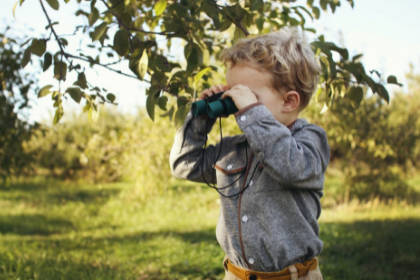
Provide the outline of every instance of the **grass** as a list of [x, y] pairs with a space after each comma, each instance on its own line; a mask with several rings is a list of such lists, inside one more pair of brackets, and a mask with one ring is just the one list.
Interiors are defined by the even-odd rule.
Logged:
[[[169, 181], [167, 190], [163, 195], [150, 197], [145, 200], [136, 187], [127, 183], [88, 185], [41, 179], [31, 179], [0, 187], [0, 279], [169, 279], [222, 279], [224, 273], [221, 263], [224, 256], [215, 239], [215, 227], [219, 213], [219, 204], [217, 193], [210, 189], [189, 182]], [[320, 219], [321, 237], [324, 242], [324, 249], [320, 258], [321, 269], [326, 279], [420, 279], [420, 241], [420, 206], [396, 201], [387, 205], [375, 200], [367, 203], [354, 202], [324, 209]], [[415, 187], [419, 186], [420, 176], [408, 181]], [[340, 179], [332, 178], [329, 182], [333, 183], [335, 189], [340, 183]]]

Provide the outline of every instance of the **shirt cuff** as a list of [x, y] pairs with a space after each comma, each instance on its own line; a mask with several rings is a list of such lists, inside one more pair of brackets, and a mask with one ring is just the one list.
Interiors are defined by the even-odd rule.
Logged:
[[258, 102], [251, 104], [243, 108], [234, 114], [236, 116], [238, 116], [244, 113], [250, 109], [258, 105], [262, 105], [262, 103], [261, 102]]

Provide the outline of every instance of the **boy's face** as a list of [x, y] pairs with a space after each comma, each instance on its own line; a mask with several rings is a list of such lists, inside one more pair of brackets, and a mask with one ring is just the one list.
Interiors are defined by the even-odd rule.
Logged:
[[286, 122], [283, 110], [284, 102], [283, 95], [272, 87], [272, 75], [264, 69], [247, 63], [240, 63], [228, 69], [226, 73], [226, 81], [229, 87], [232, 87], [239, 84], [246, 86], [254, 93], [258, 101], [265, 105], [267, 107], [277, 120], [285, 124]]

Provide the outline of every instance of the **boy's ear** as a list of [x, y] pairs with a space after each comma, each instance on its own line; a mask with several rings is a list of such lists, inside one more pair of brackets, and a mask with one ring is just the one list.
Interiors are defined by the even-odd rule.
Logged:
[[300, 96], [298, 93], [298, 92], [291, 90], [293, 91], [289, 91], [283, 94], [283, 110], [287, 112], [291, 112], [296, 110], [299, 108], [300, 102]]

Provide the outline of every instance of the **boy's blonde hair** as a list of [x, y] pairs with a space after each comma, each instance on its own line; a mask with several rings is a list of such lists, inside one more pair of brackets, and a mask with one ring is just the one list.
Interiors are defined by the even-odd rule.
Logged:
[[230, 48], [223, 51], [221, 58], [230, 68], [241, 62], [256, 64], [273, 74], [273, 88], [280, 91], [296, 90], [300, 96], [300, 104], [299, 108], [302, 109], [307, 106], [318, 82], [318, 78], [321, 68], [310, 46], [297, 28], [284, 28], [278, 31], [255, 37], [242, 39]]

